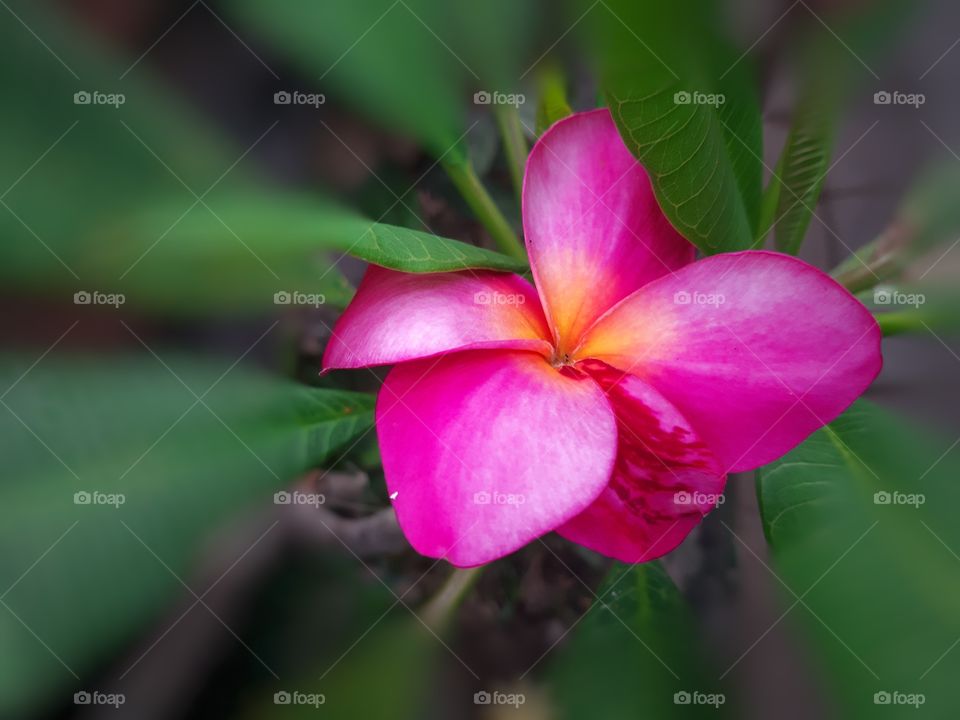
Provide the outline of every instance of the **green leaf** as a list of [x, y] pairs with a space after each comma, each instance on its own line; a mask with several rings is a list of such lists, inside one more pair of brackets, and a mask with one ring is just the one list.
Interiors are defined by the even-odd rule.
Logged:
[[813, 83], [806, 90], [794, 110], [793, 122], [778, 170], [779, 177], [771, 179], [770, 183], [779, 185], [776, 217], [774, 221], [775, 243], [778, 250], [793, 255], [798, 253], [822, 191], [830, 160], [838, 109], [820, 83]]
[[598, 22], [597, 49], [603, 59], [605, 94], [625, 143], [648, 171], [662, 209], [677, 230], [706, 253], [734, 251], [752, 247], [756, 235], [761, 193], [761, 118], [748, 60], [740, 57], [716, 32], [720, 24], [710, 0], [681, 0], [669, 3], [635, 3], [622, 0], [590, 16]]
[[[260, 194], [249, 195], [240, 194], [219, 195], [210, 201], [211, 212], [200, 207], [190, 212], [164, 240], [153, 248], [141, 263], [165, 268], [160, 277], [168, 276], [178, 267], [192, 266], [198, 275], [216, 271], [223, 257], [237, 241], [231, 234], [218, 231], [224, 221], [241, 230], [244, 244], [256, 251], [256, 258], [242, 256], [237, 262], [248, 263], [262, 261], [266, 268], [256, 277], [250, 272], [250, 279], [265, 290], [300, 289], [288, 280], [305, 274], [296, 267], [312, 254], [328, 252], [353, 256], [369, 262], [405, 272], [430, 273], [480, 268], [521, 272], [527, 264], [499, 253], [412, 229], [372, 222], [340, 207], [305, 196]], [[137, 257], [120, 243], [110, 243], [111, 254], [86, 258], [85, 271], [94, 273], [97, 268], [119, 269], [130, 265]], [[168, 208], [158, 207], [145, 214], [135, 215], [133, 227], [118, 226], [118, 234], [149, 236], [150, 229], [160, 226], [159, 218], [167, 216]], [[285, 244], [274, 243], [276, 225], [282, 222], [285, 228]], [[131, 284], [140, 283], [137, 266], [129, 273]], [[230, 275], [230, 267], [219, 270]]]
[[[725, 717], [730, 699], [709, 669], [692, 614], [674, 584], [659, 564], [655, 562], [637, 565], [617, 565], [596, 594], [599, 598], [574, 630], [570, 643], [557, 649], [547, 675], [548, 687], [563, 718], [595, 718], [601, 720], [631, 717], [686, 718], [695, 710], [711, 717]], [[683, 704], [684, 698], [691, 698], [698, 692], [697, 703]], [[708, 695], [713, 704], [705, 704]]]
[[5, 593], [0, 611], [0, 715], [19, 716], [52, 696], [51, 688], [76, 689], [72, 672], [83, 678], [127, 643], [135, 631], [156, 616], [182, 587], [177, 577], [189, 578], [200, 544], [227, 517], [254, 503], [266, 505], [272, 494], [304, 470], [335, 460], [336, 454], [372, 426], [373, 396], [305, 387], [221, 362], [160, 354], [167, 368], [156, 358], [45, 357], [33, 367], [34, 357], [0, 357], [0, 376], [6, 392], [0, 412], [0, 445], [7, 476], [0, 490], [0, 545], [17, 550], [0, 556], [0, 582]]
[[774, 552], [776, 573], [790, 589], [783, 594], [788, 607], [803, 599], [792, 612], [823, 661], [824, 678], [843, 705], [843, 717], [862, 718], [879, 717], [873, 694], [880, 692], [925, 695], [924, 716], [947, 717], [955, 710], [955, 679], [960, 668], [960, 656], [947, 651], [960, 633], [960, 619], [955, 611], [960, 601], [960, 532], [953, 513], [960, 496], [956, 479], [960, 469], [949, 442], [934, 438], [861, 400], [834, 422], [819, 431], [791, 453], [758, 472], [758, 491], [765, 531]]
[[764, 194], [763, 218], [758, 233], [758, 241], [761, 245], [772, 228], [775, 233], [775, 245], [778, 250], [793, 255], [798, 254], [819, 200], [829, 167], [834, 139], [841, 112], [841, 92], [849, 86], [851, 58], [845, 49], [831, 37], [825, 37], [828, 31], [818, 27], [805, 48], [805, 60], [802, 64], [799, 97], [793, 109], [793, 121], [784, 148]]
[[349, 252], [354, 255], [373, 263], [408, 272], [424, 273], [454, 271], [475, 268], [522, 272], [527, 268], [526, 262], [492, 251], [422, 232], [393, 226], [364, 222], [364, 230], [360, 243]]
[[[777, 212], [780, 202], [780, 193], [783, 186], [774, 176], [762, 193], [757, 235], [757, 243], [758, 247], [763, 245], [767, 236], [777, 219]], [[782, 173], [783, 155], [775, 171], [776, 177]]]

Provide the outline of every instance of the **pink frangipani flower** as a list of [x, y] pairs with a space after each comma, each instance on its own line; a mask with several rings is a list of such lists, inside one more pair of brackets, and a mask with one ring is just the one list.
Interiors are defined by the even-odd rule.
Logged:
[[[674, 230], [658, 206], [647, 174], [624, 145], [607, 109], [573, 115], [555, 124], [534, 146], [527, 164], [522, 197], [523, 227], [536, 287], [519, 276], [489, 271], [410, 275], [371, 265], [335, 329], [323, 361], [324, 369], [393, 365], [378, 396], [376, 422], [386, 480], [402, 529], [417, 552], [469, 567], [500, 558], [551, 531], [603, 554], [631, 563], [653, 559], [675, 548], [717, 502], [729, 472], [747, 471], [778, 458], [846, 409], [870, 384], [881, 368], [880, 331], [870, 312], [829, 276], [793, 257], [759, 250], [695, 258], [695, 248]], [[709, 188], [691, 202], [713, 203]]]

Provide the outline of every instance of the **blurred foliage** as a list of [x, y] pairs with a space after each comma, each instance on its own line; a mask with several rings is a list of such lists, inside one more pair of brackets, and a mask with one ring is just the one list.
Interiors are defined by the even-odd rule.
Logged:
[[570, 641], [558, 651], [546, 678], [559, 718], [610, 720], [629, 717], [683, 718], [694, 717], [722, 718], [729, 716], [732, 699], [710, 670], [694, 616], [670, 578], [656, 561], [640, 565], [617, 565], [598, 591], [594, 605], [573, 631]]
[[960, 469], [950, 444], [910, 426], [865, 401], [858, 401], [849, 411], [780, 460], [759, 471], [757, 486], [765, 531], [774, 552], [776, 571], [785, 588], [785, 602], [824, 662], [822, 678], [842, 704], [845, 718], [907, 717], [916, 712], [911, 704], [882, 708], [875, 705], [874, 693], [923, 694], [922, 717], [953, 718], [956, 712], [956, 677], [960, 668], [960, 654], [951, 651], [960, 633], [960, 555], [960, 529], [953, 515], [960, 493], [957, 481]]
[[719, 11], [715, 0], [678, 0], [668, 3], [641, 3], [619, 0], [607, 3], [603, 12], [590, 13], [587, 22], [593, 23], [594, 49], [600, 59], [608, 104], [625, 142], [647, 169], [662, 210], [681, 233], [707, 254], [747, 249], [755, 243], [761, 195], [762, 126], [750, 58], [740, 55], [719, 33]]
[[[871, 289], [879, 283], [902, 280], [922, 280], [954, 246], [960, 233], [960, 203], [956, 202], [955, 189], [960, 183], [960, 164], [954, 157], [934, 163], [923, 172], [895, 212], [888, 227], [880, 236], [857, 251], [832, 271], [832, 275], [842, 284], [855, 293]], [[919, 266], [915, 273], [911, 272], [913, 264]]]
[[138, 359], [119, 357], [73, 356], [68, 359], [47, 358], [31, 367], [32, 357], [4, 356], [0, 362], [5, 407], [0, 416], [0, 441], [8, 479], [0, 488], [4, 518], [0, 526], [0, 571], [5, 609], [0, 614], [0, 715], [6, 716], [49, 697], [51, 686], [70, 687], [70, 672], [87, 672], [130, 639], [130, 634], [157, 615], [182, 588], [180, 579], [195, 563], [198, 543], [223, 519], [255, 501], [262, 503], [298, 473], [336, 458], [333, 454], [372, 426], [374, 397], [362, 394], [310, 388], [220, 362], [178, 356]]
[[[355, 646], [347, 647], [341, 657], [317, 666], [312, 660], [308, 667], [314, 671], [292, 684], [293, 689], [276, 691], [281, 694], [264, 699], [244, 717], [248, 720], [271, 720], [275, 718], [315, 718], [319, 710], [325, 718], [340, 720], [367, 718], [371, 720], [415, 720], [424, 716], [424, 708], [431, 691], [435, 650], [442, 647], [416, 619], [406, 616], [406, 611], [401, 606], [399, 610], [386, 610], [394, 616], [379, 623], [380, 618], [370, 618], [368, 627], [353, 627], [358, 636], [374, 626], [376, 631], [362, 636]], [[293, 692], [316, 697], [318, 705], [294, 701]]]
[[463, 0], [444, 2], [437, 0], [378, 0], [374, 2], [328, 5], [302, 0], [285, 4], [279, 9], [261, 0], [245, 0], [232, 8], [241, 24], [271, 39], [275, 47], [312, 77], [318, 72], [317, 84], [331, 87], [382, 126], [413, 134], [445, 168], [477, 219], [483, 223], [499, 249], [519, 262], [525, 262], [524, 250], [507, 220], [479, 180], [467, 153], [465, 139], [475, 123], [467, 128], [462, 109], [471, 87], [487, 97], [485, 105], [493, 94], [509, 92], [520, 75], [520, 53], [532, 13], [531, 0], [492, 0], [479, 4]]
[[534, 5], [528, 0], [488, 0], [480, 4], [466, 0], [378, 0], [333, 4], [295, 0], [278, 5], [259, 0], [240, 0], [228, 9], [245, 27], [273, 41], [275, 49], [297, 63], [320, 90], [328, 87], [386, 128], [402, 130], [415, 136], [439, 159], [452, 164], [467, 162], [462, 137], [468, 131], [462, 109], [473, 90], [511, 92], [520, 71], [521, 56], [532, 27]]
[[917, 283], [903, 283], [879, 285], [858, 295], [858, 299], [875, 314], [885, 336], [907, 333], [933, 333], [942, 332], [953, 334], [960, 332], [960, 315], [956, 311], [960, 303], [960, 289], [954, 284], [947, 284], [936, 281], [924, 281]]
[[[24, 18], [63, 53], [64, 60], [80, 79], [76, 79], [24, 29], [11, 22], [0, 24], [0, 39], [7, 64], [32, 68], [32, 73], [11, 73], [6, 98], [19, 112], [5, 114], [0, 141], [5, 157], [0, 232], [4, 238], [0, 275], [9, 287], [32, 292], [63, 292], [66, 302], [75, 291], [123, 292], [131, 306], [157, 312], [189, 314], [263, 311], [272, 307], [274, 292], [321, 294], [333, 305], [345, 305], [353, 292], [331, 262], [330, 250], [414, 273], [478, 267], [519, 270], [524, 264], [462, 243], [367, 220], [324, 199], [284, 194], [254, 181], [247, 156], [275, 125], [270, 125], [243, 150], [230, 150], [158, 85], [145, 78], [146, 69], [93, 50], [77, 30], [41, 13], [39, 8], [23, 6]], [[117, 106], [73, 103], [75, 92], [123, 93], [125, 101]]]
[[[215, 527], [361, 439], [374, 420], [372, 396], [306, 387], [217, 361], [164, 353], [157, 356], [1, 357], [0, 444], [8, 473], [1, 487], [0, 570], [6, 589], [0, 598], [0, 716], [43, 707], [54, 691], [71, 689], [73, 672], [90, 677], [165, 609], [196, 565], [198, 551]], [[235, 144], [209, 129], [133, 59], [95, 49], [76, 24], [38, 3], [10, 0], [0, 40], [6, 72], [0, 178], [0, 277], [10, 293], [46, 295], [67, 304], [75, 291], [124, 292], [131, 307], [169, 316], [275, 310], [275, 293], [323, 294], [327, 303], [344, 306], [353, 292], [330, 256], [346, 254], [405, 272], [442, 272], [471, 267], [523, 271], [523, 260], [395, 225], [374, 223], [326, 198], [269, 187], [251, 162], [277, 123]], [[807, 618], [810, 640], [826, 660], [825, 677], [850, 717], [876, 717], [875, 692], [925, 693], [925, 717], [950, 717], [960, 634], [960, 532], [951, 516], [959, 469], [946, 446], [862, 403], [759, 474], [758, 489], [765, 525], [793, 614]], [[587, 32], [602, 73], [602, 89], [625, 142], [647, 168], [664, 213], [705, 254], [749, 248], [775, 227], [778, 249], [798, 252], [822, 187], [846, 91], [863, 58], [885, 49], [906, 4], [884, 0], [839, 25], [845, 45], [817, 24], [801, 57], [799, 98], [777, 175], [761, 201], [762, 141], [754, 62], [723, 37], [719, 1], [679, 0], [670, 3], [574, 0], [566, 7]], [[512, 229], [480, 182], [466, 151], [472, 92], [516, 92], [527, 73], [540, 16], [533, 0], [384, 0], [332, 3], [239, 0], [223, 12], [305, 73], [303, 92], [321, 91], [358, 109], [381, 128], [412, 135], [444, 166], [476, 216], [509, 251]], [[552, 659], [545, 677], [562, 718], [722, 716], [732, 701], [710, 671], [692, 613], [658, 563], [614, 569], [590, 612]], [[283, 677], [301, 677], [290, 685], [250, 689], [249, 718], [277, 716], [275, 692], [322, 693], [322, 712], [331, 717], [419, 717], [435, 692], [436, 640], [395, 602], [390, 590], [325, 563], [317, 569], [329, 587], [316, 596], [320, 635], [284, 638], [308, 655]], [[956, 327], [956, 292], [909, 284], [909, 264], [955, 240], [960, 229], [959, 170], [952, 159], [923, 180], [905, 201], [888, 232], [837, 269], [836, 276], [854, 291], [867, 291], [883, 280], [931, 299], [913, 313], [890, 313], [885, 330]], [[561, 71], [543, 57], [538, 131], [570, 112]], [[518, 186], [525, 145], [516, 114], [499, 115]], [[358, 455], [379, 483], [377, 446], [368, 439]], [[123, 94], [117, 105], [81, 102], [85, 93]], [[400, 225], [422, 223], [406, 205], [390, 218]], [[722, 706], [683, 702], [695, 694], [725, 697]], [[509, 587], [500, 612], [511, 613], [520, 591]], [[317, 715], [313, 705], [289, 706], [283, 714]], [[924, 497], [917, 508], [893, 500]]]
[[[348, 554], [338, 555], [304, 544], [285, 548], [272, 566], [269, 582], [264, 582], [247, 616], [247, 624], [234, 627], [256, 654], [237, 644], [232, 658], [217, 670], [220, 682], [212, 683], [196, 708], [199, 718], [217, 714], [242, 719], [317, 717], [318, 711], [325, 717], [411, 720], [423, 717], [436, 667], [435, 656], [446, 651], [412, 615], [384, 583], [396, 583], [397, 577], [376, 560], [365, 566]], [[409, 607], [414, 592], [399, 595]]]

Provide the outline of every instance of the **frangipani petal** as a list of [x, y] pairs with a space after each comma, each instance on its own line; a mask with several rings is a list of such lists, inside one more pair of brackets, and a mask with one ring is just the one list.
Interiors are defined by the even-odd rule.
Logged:
[[551, 351], [549, 331], [536, 293], [529, 283], [515, 275], [485, 271], [426, 274], [408, 274], [370, 265], [353, 300], [337, 322], [323, 358], [323, 369], [350, 368], [396, 363], [460, 349], [505, 347], [536, 350], [548, 356]]
[[673, 550], [720, 500], [725, 484], [725, 475], [717, 460], [682, 415], [653, 388], [638, 378], [598, 361], [588, 360], [576, 366], [589, 374], [604, 389], [616, 415], [618, 430], [618, 453], [610, 483], [590, 507], [556, 530], [560, 535], [610, 557], [629, 563], [649, 561]]
[[613, 413], [601, 389], [589, 377], [570, 368], [559, 372], [537, 353], [495, 350], [463, 352], [399, 365], [390, 372], [378, 397], [377, 428], [388, 491], [397, 495], [393, 501], [402, 530], [415, 549], [425, 556], [443, 557], [456, 566], [477, 566], [510, 553], [583, 511], [606, 486], [614, 461], [617, 433]]
[[611, 306], [646, 283], [693, 261], [695, 248], [673, 229], [658, 206], [647, 174], [625, 146], [607, 109], [575, 114], [555, 124], [538, 140], [527, 161], [523, 190], [523, 222], [526, 243], [537, 288], [562, 352], [571, 350], [582, 331]]
[[619, 304], [589, 330], [575, 356], [600, 359], [653, 385], [688, 419], [722, 463], [726, 472], [746, 471], [771, 461], [792, 449], [816, 429], [832, 421], [860, 395], [878, 374], [882, 364], [879, 326], [863, 305], [827, 275], [796, 258], [772, 252], [749, 251], [708, 257], [649, 284]]

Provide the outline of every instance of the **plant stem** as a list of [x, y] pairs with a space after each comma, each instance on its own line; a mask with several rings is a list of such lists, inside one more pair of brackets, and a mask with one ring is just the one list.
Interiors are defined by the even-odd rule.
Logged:
[[886, 337], [912, 332], [923, 332], [927, 329], [923, 321], [923, 317], [920, 313], [914, 312], [890, 312], [876, 314], [875, 317], [881, 329], [882, 335]]
[[854, 294], [867, 290], [893, 277], [903, 270], [909, 259], [910, 232], [902, 223], [895, 223], [886, 229], [875, 239], [860, 249], [831, 272], [832, 277]]
[[473, 212], [491, 235], [498, 249], [502, 252], [514, 258], [527, 261], [526, 253], [513, 230], [479, 179], [471, 162], [443, 162], [444, 168]]
[[504, 145], [505, 152], [518, 203], [522, 201], [522, 188], [526, 161], [528, 154], [528, 150], [522, 124], [516, 107], [511, 105], [497, 105], [493, 110]]
[[465, 569], [455, 568], [439, 591], [426, 605], [422, 613], [423, 620], [430, 628], [439, 634], [450, 621], [454, 612], [477, 580], [486, 566], [481, 566]]

